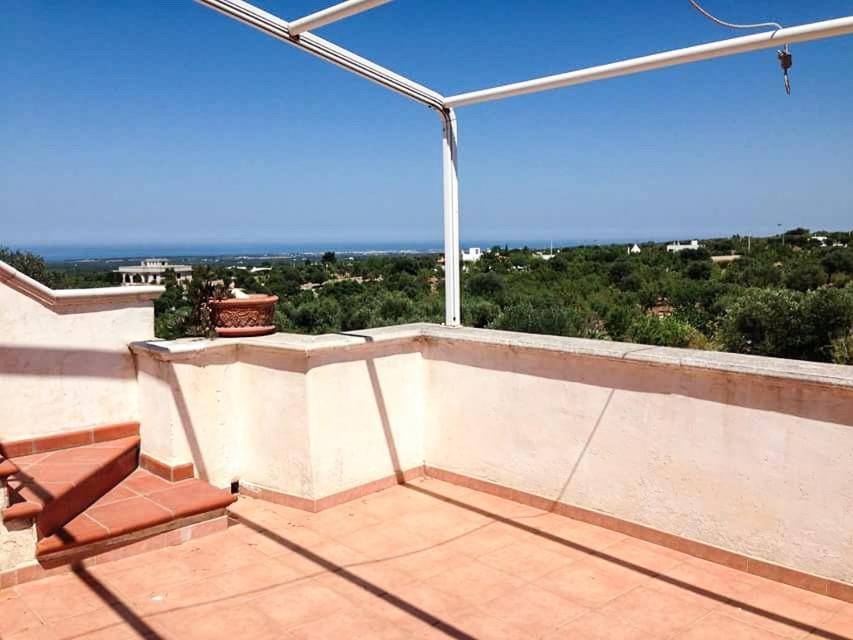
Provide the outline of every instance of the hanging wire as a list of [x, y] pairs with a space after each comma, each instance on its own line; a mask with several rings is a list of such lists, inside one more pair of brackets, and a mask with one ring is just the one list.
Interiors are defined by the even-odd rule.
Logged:
[[[687, 1], [699, 12], [708, 19], [721, 26], [734, 29], [755, 29], [765, 27], [771, 27], [777, 30], [783, 29], [783, 26], [777, 22], [766, 22], [746, 24], [731, 23], [720, 19], [713, 15], [701, 6], [694, 0]], [[788, 70], [792, 65], [792, 56], [789, 51], [788, 44], [785, 43], [783, 49], [777, 52], [777, 57], [783, 72], [785, 89], [789, 96], [791, 92], [790, 79], [788, 74]]]
[[783, 26], [776, 22], [766, 22], [750, 24], [742, 24], [726, 22], [714, 16], [702, 7], [694, 0], [688, 0], [693, 7], [707, 18], [721, 26], [736, 29], [752, 29], [764, 27], [773, 27], [778, 30], [782, 30]]

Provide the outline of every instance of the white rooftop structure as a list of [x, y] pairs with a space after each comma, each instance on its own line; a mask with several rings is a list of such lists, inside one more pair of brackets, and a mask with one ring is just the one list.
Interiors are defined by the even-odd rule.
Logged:
[[638, 244], [634, 243], [633, 246], [628, 249], [628, 253], [631, 254], [639, 254], [641, 253], [641, 249]]
[[681, 244], [678, 240], [674, 243], [668, 244], [666, 247], [666, 251], [675, 253], [686, 250], [697, 250], [702, 247], [697, 240], [693, 240], [688, 244]]
[[167, 270], [173, 270], [179, 282], [189, 281], [192, 277], [192, 265], [170, 264], [167, 259], [157, 258], [143, 259], [139, 266], [121, 266], [113, 272], [122, 274], [122, 286], [129, 286], [143, 284], [161, 284]]
[[[461, 322], [460, 302], [459, 233], [459, 207], [456, 109], [465, 106], [705, 60], [764, 49], [784, 49], [786, 56], [789, 45], [808, 41], [853, 34], [853, 16], [787, 27], [772, 23], [734, 26], [738, 28], [764, 28], [772, 24], [772, 29], [758, 33], [716, 41], [503, 85], [446, 96], [316, 35], [311, 31], [385, 4], [391, 0], [347, 0], [289, 22], [242, 0], [197, 0], [203, 4], [275, 38], [407, 97], [435, 111], [441, 119], [443, 145], [444, 243], [445, 265], [445, 324], [457, 327]], [[536, 37], [525, 32], [525, 25], [520, 24], [515, 32], [507, 37]], [[726, 27], [732, 25], [713, 19]]]
[[477, 247], [470, 247], [467, 252], [463, 250], [461, 256], [462, 254], [462, 261], [465, 263], [469, 262], [472, 263], [479, 261], [482, 257], [482, 253], [481, 248]]

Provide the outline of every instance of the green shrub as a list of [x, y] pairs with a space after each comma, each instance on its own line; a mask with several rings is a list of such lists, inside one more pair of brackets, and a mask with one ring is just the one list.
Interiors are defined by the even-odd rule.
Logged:
[[836, 247], [828, 251], [821, 261], [821, 263], [826, 272], [831, 275], [837, 273], [845, 273], [853, 276], [853, 248]]
[[734, 301], [720, 322], [718, 338], [724, 349], [733, 352], [822, 361], [830, 361], [833, 357], [833, 341], [848, 334], [853, 324], [853, 296], [849, 290], [822, 289], [805, 293], [782, 289], [750, 289]]
[[624, 304], [615, 305], [608, 309], [604, 315], [604, 322], [607, 333], [613, 340], [624, 340], [627, 332], [632, 323], [641, 315], [641, 311], [635, 306], [631, 306]]
[[506, 286], [505, 279], [493, 272], [477, 273], [466, 280], [466, 288], [469, 294], [475, 296], [493, 299], [500, 299], [504, 292]]
[[845, 335], [834, 339], [831, 344], [832, 362], [839, 364], [853, 365], [853, 331]]
[[725, 271], [725, 277], [727, 281], [746, 287], [771, 287], [780, 285], [782, 281], [782, 273], [779, 268], [768, 262], [760, 262], [747, 258], [742, 258], [729, 265]]
[[290, 319], [296, 329], [302, 332], [316, 334], [335, 332], [340, 331], [341, 317], [341, 310], [337, 301], [332, 298], [319, 298], [313, 301], [302, 304], [295, 308]]
[[820, 265], [812, 263], [806, 263], [797, 266], [789, 272], [785, 278], [785, 287], [799, 291], [807, 291], [816, 289], [827, 283], [827, 276], [825, 271]]
[[12, 251], [4, 247], [0, 247], [0, 261], [6, 262], [8, 265], [22, 273], [47, 286], [52, 287], [56, 287], [56, 275], [47, 269], [44, 259], [40, 256], [30, 252], [18, 251]]
[[489, 326], [497, 318], [500, 313], [500, 307], [491, 301], [480, 298], [474, 298], [466, 300], [463, 299], [462, 308], [463, 324], [470, 327], [483, 328]]
[[624, 337], [629, 341], [647, 345], [677, 347], [705, 348], [707, 340], [701, 333], [689, 324], [672, 317], [658, 317], [650, 314], [646, 314], [635, 319], [628, 328]]
[[568, 336], [588, 336], [591, 330], [591, 321], [574, 309], [555, 305], [535, 306], [530, 303], [522, 303], [506, 307], [489, 328], [540, 334]]
[[713, 269], [713, 263], [709, 260], [694, 260], [687, 265], [686, 274], [691, 280], [708, 280], [711, 276]]
[[386, 326], [396, 324], [400, 324], [412, 321], [415, 317], [415, 306], [409, 297], [402, 293], [398, 292], [389, 292], [384, 295], [379, 302], [378, 311], [378, 317], [380, 324]]

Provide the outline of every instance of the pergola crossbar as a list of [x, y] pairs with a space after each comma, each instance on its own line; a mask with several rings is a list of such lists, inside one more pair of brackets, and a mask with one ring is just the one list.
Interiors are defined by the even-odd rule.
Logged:
[[444, 101], [445, 106], [453, 108], [502, 99], [510, 97], [549, 90], [673, 66], [807, 41], [845, 35], [853, 33], [853, 16], [754, 34], [654, 54], [544, 77], [446, 97]]
[[678, 65], [814, 40], [853, 34], [853, 16], [795, 26], [683, 48], [446, 97], [439, 93], [313, 34], [309, 30], [324, 26], [390, 2], [390, 0], [347, 0], [289, 23], [242, 0], [197, 0], [203, 4], [274, 37], [436, 110], [442, 118], [442, 134], [445, 282], [445, 323], [451, 327], [461, 324], [461, 308], [457, 134], [455, 108]]
[[203, 4], [275, 38], [294, 46], [425, 105], [437, 109], [444, 109], [443, 96], [432, 90], [352, 52], [313, 34], [303, 33], [297, 36], [291, 35], [288, 22], [241, 0], [198, 0]]
[[306, 31], [324, 26], [390, 2], [392, 0], [348, 0], [290, 22], [290, 34], [294, 36]]

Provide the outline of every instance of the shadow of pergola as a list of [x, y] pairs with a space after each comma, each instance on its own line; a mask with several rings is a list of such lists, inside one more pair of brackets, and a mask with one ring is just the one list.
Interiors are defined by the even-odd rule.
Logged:
[[[339, 564], [242, 515], [237, 515], [237, 521], [273, 542], [313, 563], [317, 568], [317, 573], [242, 593], [243, 597], [263, 593], [275, 588], [309, 579], [325, 573], [332, 573], [416, 619], [433, 626], [449, 637], [461, 640], [474, 639], [470, 634], [385, 588], [354, 573], [359, 566], [391, 561], [404, 556], [417, 554], [447, 544], [497, 523], [513, 527], [528, 534], [581, 552], [589, 556], [638, 573], [716, 602], [734, 606], [753, 614], [826, 640], [852, 640], [846, 637], [798, 620], [660, 573], [624, 559], [541, 530], [523, 522], [524, 518], [510, 518], [410, 483], [405, 483], [391, 423], [374, 358], [366, 358], [365, 362], [388, 450], [389, 460], [399, 484], [406, 489], [488, 518], [489, 522], [459, 535], [408, 553], [359, 563]], [[141, 637], [151, 640], [165, 640], [156, 630], [125, 601], [85, 567], [82, 562], [72, 567], [79, 579]], [[194, 460], [203, 477], [206, 473], [195, 427], [176, 375], [172, 370], [172, 383], [176, 386], [175, 402]], [[578, 459], [574, 461], [563, 490], [568, 486], [608, 407], [615, 388], [611, 386], [611, 391]], [[185, 607], [174, 607], [153, 616], [216, 603], [216, 598]], [[87, 367], [71, 375], [91, 375], [92, 368]], [[346, 334], [372, 343], [372, 336]], [[226, 603], [232, 596], [220, 600]], [[116, 626], [112, 625], [101, 629], [106, 630]]]
[[[324, 574], [333, 574], [372, 595], [383, 600], [407, 615], [434, 627], [446, 636], [459, 640], [473, 640], [473, 636], [432, 612], [422, 608], [387, 589], [356, 574], [358, 567], [386, 562], [439, 548], [496, 524], [506, 525], [541, 539], [579, 551], [587, 555], [719, 603], [733, 606], [771, 621], [785, 625], [824, 640], [851, 640], [851, 638], [748, 603], [732, 596], [728, 596], [652, 570], [603, 550], [598, 550], [531, 526], [523, 520], [538, 518], [543, 514], [515, 517], [506, 517], [461, 500], [447, 496], [413, 484], [402, 484], [404, 488], [487, 518], [488, 522], [463, 533], [413, 551], [357, 563], [339, 564], [244, 515], [236, 515], [236, 526], [245, 526], [260, 535], [316, 565], [318, 572], [219, 599], [212, 599], [184, 607], [175, 607], [156, 613], [151, 617], [218, 603], [226, 603], [236, 597], [244, 600], [247, 596], [260, 595], [280, 587], [306, 581]], [[97, 578], [84, 568], [80, 567], [75, 570], [82, 581], [142, 637], [157, 640], [163, 639], [151, 625]]]

